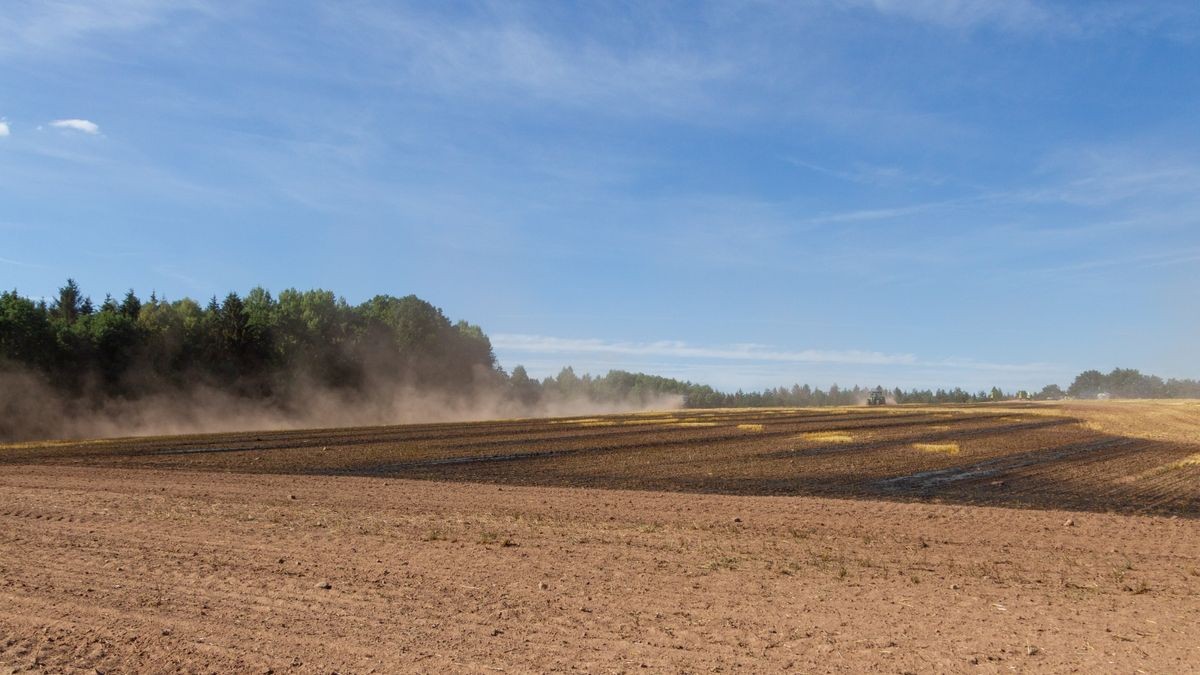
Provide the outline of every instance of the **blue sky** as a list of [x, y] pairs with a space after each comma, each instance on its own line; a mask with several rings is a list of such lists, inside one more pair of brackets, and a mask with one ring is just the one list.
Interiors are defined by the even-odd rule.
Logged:
[[1068, 382], [1080, 369], [1125, 366], [1169, 376], [1200, 377], [1200, 6], [1193, 2], [1110, 3], [958, 0], [664, 3], [339, 3], [122, 0], [91, 3], [14, 1], [0, 11], [0, 282], [29, 296], [49, 296], [70, 275], [95, 297], [124, 290], [201, 298], [254, 287], [330, 288], [356, 303], [377, 293], [418, 295], [488, 331], [503, 365], [546, 376], [569, 362], [579, 370], [636, 369], [734, 388], [758, 388], [795, 382], [1016, 388]]

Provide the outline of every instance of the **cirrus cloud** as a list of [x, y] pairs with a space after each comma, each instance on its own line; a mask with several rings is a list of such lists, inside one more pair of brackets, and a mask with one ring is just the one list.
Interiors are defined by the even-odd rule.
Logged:
[[1038, 374], [1062, 368], [1056, 363], [996, 363], [962, 358], [922, 359], [911, 353], [889, 353], [853, 349], [845, 350], [826, 350], [818, 349], [784, 350], [756, 344], [740, 344], [721, 346], [698, 346], [679, 341], [633, 342], [583, 338], [564, 338], [551, 336], [501, 333], [491, 336], [492, 345], [499, 351], [551, 355], [569, 355], [604, 354], [625, 357], [641, 357], [650, 356], [682, 360], [749, 362], [871, 366], [884, 367], [933, 367], [959, 371], [991, 371]]
[[666, 357], [735, 360], [779, 361], [803, 363], [834, 363], [888, 365], [902, 365], [916, 363], [916, 356], [909, 354], [889, 354], [871, 351], [851, 350], [824, 350], [808, 349], [797, 351], [777, 350], [762, 345], [744, 344], [720, 347], [704, 347], [691, 345], [680, 341], [661, 341], [646, 343], [565, 338], [517, 334], [496, 334], [491, 340], [495, 348], [514, 351], [542, 353], [602, 353], [632, 356], [662, 356]]

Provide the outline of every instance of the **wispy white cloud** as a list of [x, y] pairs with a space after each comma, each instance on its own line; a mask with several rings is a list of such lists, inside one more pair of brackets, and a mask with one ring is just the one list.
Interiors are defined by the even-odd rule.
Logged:
[[958, 200], [950, 201], [922, 203], [889, 208], [869, 209], [859, 209], [836, 213], [825, 214], [811, 218], [805, 221], [812, 224], [860, 222], [865, 221], [887, 220], [925, 213], [953, 203]]
[[364, 31], [379, 34], [388, 46], [385, 53], [374, 53], [373, 61], [394, 63], [395, 81], [449, 94], [506, 99], [531, 103], [588, 107], [603, 103], [607, 111], [622, 110], [638, 114], [677, 111], [695, 113], [696, 105], [710, 97], [706, 89], [737, 74], [738, 66], [734, 61], [693, 46], [676, 45], [669, 30], [661, 32], [666, 45], [627, 45], [619, 50], [599, 39], [557, 34], [522, 16], [505, 14], [498, 6], [487, 17], [449, 22], [443, 18], [399, 8], [360, 5], [353, 8], [339, 7], [328, 19], [359, 45]]
[[92, 135], [98, 135], [100, 130], [98, 125], [90, 120], [73, 118], [67, 119], [56, 120], [49, 123], [51, 127], [63, 129], [73, 130]]
[[782, 350], [762, 345], [698, 346], [679, 341], [631, 342], [498, 333], [490, 338], [500, 357], [510, 365], [521, 364], [537, 377], [553, 375], [565, 364], [570, 363], [580, 372], [601, 373], [611, 369], [638, 370], [710, 384], [725, 389], [788, 385], [798, 382], [889, 383], [895, 385], [929, 387], [946, 386], [989, 387], [997, 384], [1012, 388], [1029, 387], [1048, 378], [1065, 377], [1069, 369], [1060, 364], [1036, 362], [1024, 363], [1003, 363], [965, 358], [922, 359], [912, 354], [853, 350]]
[[31, 53], [83, 47], [82, 43], [92, 36], [141, 30], [161, 25], [173, 14], [186, 11], [212, 13], [213, 9], [207, 0], [109, 0], [101, 3], [76, 0], [56, 0], [52, 2], [42, 2], [34, 0], [15, 0], [6, 3], [0, 17], [0, 53], [27, 55]]
[[499, 349], [536, 353], [574, 353], [613, 354], [633, 356], [652, 356], [697, 359], [772, 361], [800, 363], [834, 363], [888, 365], [916, 363], [916, 357], [910, 354], [889, 354], [878, 352], [854, 350], [834, 351], [809, 349], [796, 351], [778, 350], [763, 345], [742, 344], [719, 347], [701, 347], [678, 341], [659, 341], [646, 343], [565, 338], [519, 334], [499, 334], [492, 337], [493, 345]]
[[1031, 201], [1056, 201], [1081, 206], [1109, 206], [1118, 202], [1152, 198], [1160, 206], [1164, 199], [1186, 199], [1192, 202], [1200, 192], [1200, 157], [1178, 138], [1138, 138], [1106, 145], [1062, 148], [1048, 154], [1039, 167], [1041, 172], [1051, 177], [1051, 181], [1046, 187], [1026, 192], [1023, 196]]
[[1115, 267], [1131, 269], [1136, 269], [1174, 266], [1200, 262], [1200, 249], [1193, 248], [1166, 252], [1159, 252], [1137, 255], [1083, 261], [1072, 264], [1038, 270], [1044, 273], [1057, 273], [1078, 272], [1094, 270], [1103, 270]]
[[10, 136], [10, 129], [9, 125], [6, 120], [0, 118], [0, 137], [6, 137]]
[[938, 360], [918, 361], [913, 364], [924, 367], [943, 368], [953, 370], [1037, 374], [1061, 369], [1062, 365], [1042, 362], [1018, 363], [1000, 363], [962, 358], [952, 357]]
[[947, 182], [946, 177], [894, 166], [882, 166], [858, 162], [846, 169], [833, 168], [816, 163], [792, 157], [784, 157], [785, 161], [798, 167], [841, 180], [857, 184], [875, 186], [906, 185], [941, 185]]
[[1007, 0], [1000, 2], [989, 0], [846, 0], [845, 5], [869, 7], [881, 13], [953, 28], [970, 28], [982, 25], [997, 25], [1004, 28], [1024, 31], [1042, 27], [1054, 19], [1054, 14], [1030, 0]]
[[1126, 31], [1139, 33], [1158, 32], [1179, 40], [1195, 40], [1200, 22], [1200, 12], [1194, 2], [1122, 3], [1118, 2], [1056, 3], [1032, 0], [833, 0], [843, 8], [868, 9], [883, 14], [953, 30], [972, 30], [980, 28], [992, 28], [1014, 34], [1079, 37], [1086, 38], [1117, 31]]
[[46, 266], [34, 263], [32, 263], [0, 257], [0, 264], [3, 264], [21, 267], [46, 269]]

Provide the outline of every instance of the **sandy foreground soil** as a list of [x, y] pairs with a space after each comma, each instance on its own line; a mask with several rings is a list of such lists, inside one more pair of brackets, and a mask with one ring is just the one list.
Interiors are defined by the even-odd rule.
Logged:
[[651, 672], [1200, 672], [1200, 522], [1195, 519], [795, 497], [736, 496], [473, 484], [356, 477], [231, 474], [157, 469], [8, 465], [0, 473], [0, 672], [518, 672], [564, 670]]

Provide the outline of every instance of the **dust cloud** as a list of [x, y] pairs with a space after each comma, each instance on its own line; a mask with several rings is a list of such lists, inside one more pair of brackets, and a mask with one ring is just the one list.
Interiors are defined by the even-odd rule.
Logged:
[[357, 388], [334, 388], [299, 379], [281, 392], [266, 397], [235, 393], [200, 382], [184, 387], [153, 386], [135, 396], [117, 396], [89, 391], [73, 396], [57, 390], [38, 374], [25, 370], [0, 370], [0, 441], [83, 439], [241, 431], [301, 429], [604, 414], [682, 408], [683, 396], [662, 394], [631, 396], [617, 400], [600, 400], [581, 395], [559, 395], [532, 402], [518, 401], [501, 384], [483, 383], [467, 391], [441, 391], [433, 387], [418, 387], [380, 380]]

